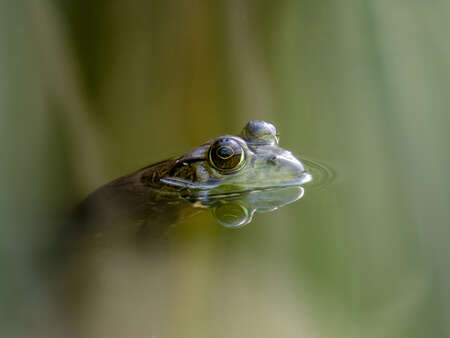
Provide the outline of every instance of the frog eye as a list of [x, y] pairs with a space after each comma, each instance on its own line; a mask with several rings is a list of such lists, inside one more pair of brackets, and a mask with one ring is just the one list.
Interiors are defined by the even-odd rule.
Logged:
[[209, 152], [209, 161], [212, 166], [220, 171], [224, 173], [229, 173], [234, 171], [240, 168], [244, 164], [245, 156], [245, 151], [242, 145], [238, 141], [231, 138], [223, 138], [214, 142], [211, 146]]

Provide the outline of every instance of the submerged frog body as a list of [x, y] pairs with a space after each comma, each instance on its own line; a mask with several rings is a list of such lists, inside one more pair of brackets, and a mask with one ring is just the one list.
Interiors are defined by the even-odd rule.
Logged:
[[[212, 208], [215, 216], [214, 207], [220, 205], [219, 200], [224, 199], [245, 200], [245, 207], [250, 217], [258, 207], [252, 207], [256, 198], [248, 198], [248, 191], [272, 189], [270, 194], [259, 194], [266, 204], [272, 199], [274, 203], [285, 204], [274, 198], [274, 189], [293, 185], [298, 186], [311, 180], [310, 174], [306, 172], [302, 163], [288, 151], [278, 146], [279, 139], [275, 126], [263, 121], [253, 120], [246, 125], [239, 136], [226, 135], [215, 138], [181, 156], [151, 165], [126, 176], [117, 179], [96, 190], [82, 203], [78, 210], [79, 220], [84, 223], [90, 223], [89, 227], [100, 224], [110, 224], [121, 219], [135, 219], [149, 223], [153, 223], [152, 227], [164, 228], [168, 223], [172, 224], [181, 218], [198, 211], [198, 207]], [[304, 191], [298, 190], [298, 198], [289, 197], [289, 202], [298, 199]], [[248, 223], [251, 217], [239, 223]]]

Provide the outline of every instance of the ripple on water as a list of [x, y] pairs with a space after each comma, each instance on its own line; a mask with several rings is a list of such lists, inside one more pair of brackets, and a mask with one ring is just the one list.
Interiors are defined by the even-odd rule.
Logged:
[[314, 160], [308, 158], [300, 157], [300, 161], [304, 164], [306, 171], [311, 175], [312, 179], [306, 184], [306, 188], [321, 188], [328, 185], [334, 181], [336, 174], [334, 170], [328, 166], [321, 162]]

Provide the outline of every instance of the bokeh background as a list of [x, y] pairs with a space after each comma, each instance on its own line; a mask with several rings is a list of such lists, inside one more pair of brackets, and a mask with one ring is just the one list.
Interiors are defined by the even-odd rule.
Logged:
[[249, 119], [263, 119], [276, 124], [281, 136], [281, 145], [299, 155], [320, 160], [332, 168], [336, 176], [331, 184], [315, 189], [307, 189], [303, 199], [271, 214], [257, 215], [254, 222], [239, 230], [224, 229], [207, 212], [189, 219], [172, 229], [170, 251], [145, 261], [136, 259], [123, 248], [95, 267], [90, 290], [75, 307], [76, 327], [82, 337], [440, 337], [450, 337], [450, 266], [449, 259], [450, 215], [449, 144], [450, 108], [450, 3], [446, 1], [351, 0], [215, 1], [200, 0], [158, 1], [44, 1], [0, 1], [0, 336], [5, 337], [62, 337], [72, 329], [65, 326], [37, 262], [58, 227], [56, 220], [98, 186], [148, 164], [184, 152], [219, 134], [238, 133]]

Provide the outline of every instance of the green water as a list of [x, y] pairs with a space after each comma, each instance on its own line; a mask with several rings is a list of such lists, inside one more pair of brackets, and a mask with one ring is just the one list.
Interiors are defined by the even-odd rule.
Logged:
[[[0, 2], [0, 218], [2, 233], [0, 237], [0, 335], [6, 337], [56, 337], [80, 334], [84, 337], [409, 337], [450, 337], [450, 283], [449, 248], [450, 229], [449, 130], [450, 87], [449, 4], [445, 1], [265, 1], [89, 2], [67, 1], [59, 3], [44, 0], [36, 2]], [[41, 255], [49, 245], [61, 217], [99, 185], [152, 163], [181, 154], [218, 135], [238, 133], [251, 118], [273, 122], [280, 132], [280, 146], [301, 157], [325, 164], [332, 180], [305, 188], [303, 198], [271, 213], [256, 213], [252, 223], [235, 230], [221, 226], [209, 212], [199, 213], [172, 227], [165, 245], [149, 256], [136, 255], [129, 245], [120, 245], [99, 256], [88, 252], [74, 266], [72, 284], [84, 283], [64, 301], [71, 314], [61, 314], [57, 297], [42, 274]], [[66, 315], [73, 326], [65, 326]]]

